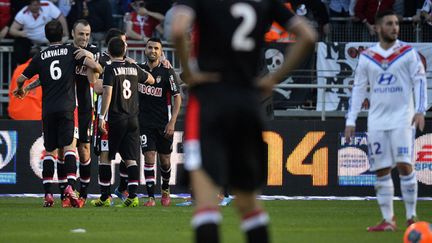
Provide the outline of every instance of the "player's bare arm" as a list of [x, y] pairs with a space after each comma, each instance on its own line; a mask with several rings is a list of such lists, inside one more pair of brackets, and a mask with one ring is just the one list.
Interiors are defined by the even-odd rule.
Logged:
[[102, 95], [103, 93], [103, 80], [101, 79], [97, 79], [94, 83], [93, 85], [95, 86], [93, 87], [96, 94], [98, 95]]
[[99, 116], [99, 127], [100, 131], [104, 134], [107, 134], [107, 132], [105, 124], [105, 118], [109, 108], [109, 106], [111, 102], [112, 90], [112, 86], [110, 86], [104, 85], [104, 89], [102, 97], [102, 103], [101, 112]]
[[188, 14], [182, 11], [177, 11], [173, 17], [173, 23], [177, 23], [172, 27], [172, 36], [174, 41], [174, 45], [177, 51], [177, 55], [179, 58], [182, 65], [183, 72], [182, 75], [182, 79], [187, 85], [191, 86], [206, 82], [218, 82], [220, 79], [220, 75], [217, 73], [202, 73], [192, 72], [192, 71], [188, 64], [189, 62], [189, 51], [187, 37], [188, 30], [193, 22], [195, 16], [191, 13]]
[[296, 34], [297, 40], [294, 45], [290, 46], [287, 50], [285, 56], [285, 60], [282, 65], [280, 69], [274, 73], [267, 75], [259, 81], [258, 85], [263, 89], [265, 94], [270, 94], [273, 88], [273, 86], [285, 78], [287, 74], [296, 68], [313, 49], [314, 51], [314, 45], [317, 39], [317, 34], [315, 30], [310, 26], [304, 18], [297, 16], [288, 21], [290, 22], [286, 24], [286, 29], [290, 32]]
[[181, 107], [182, 99], [180, 94], [178, 94], [173, 97], [173, 101], [172, 114], [171, 118], [167, 124], [165, 128], [165, 135], [166, 137], [170, 137], [173, 136], [175, 129], [175, 124]]
[[23, 75], [20, 75], [17, 80], [17, 88], [13, 91], [13, 95], [16, 97], [21, 99], [25, 97], [26, 93], [24, 89], [23, 88], [24, 82], [29, 79]]
[[89, 83], [93, 84], [96, 83], [99, 77], [99, 73], [96, 72], [92, 69], [88, 68], [86, 72], [87, 72], [87, 78], [89, 82]]
[[85, 57], [84, 61], [84, 65], [85, 65], [89, 68], [93, 69], [95, 73], [96, 72], [100, 74], [103, 72], [103, 69], [101, 65], [92, 58], [94, 57], [88, 58], [90, 57]]

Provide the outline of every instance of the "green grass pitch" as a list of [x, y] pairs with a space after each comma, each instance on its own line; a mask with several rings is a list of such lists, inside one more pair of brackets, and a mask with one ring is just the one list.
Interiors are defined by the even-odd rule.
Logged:
[[[64, 209], [60, 207], [59, 198], [53, 208], [41, 208], [42, 198], [0, 198], [0, 242], [80, 242], [142, 242], [157, 243], [192, 242], [193, 234], [190, 225], [190, 219], [193, 211], [193, 207], [179, 207], [173, 206], [166, 208], [159, 205], [152, 208], [148, 208], [141, 206], [137, 208], [94, 208], [87, 204], [85, 208], [79, 209], [72, 208]], [[272, 242], [367, 242], [402, 242], [403, 233], [405, 229], [404, 205], [401, 201], [395, 201], [395, 210], [399, 228], [398, 232], [369, 233], [365, 231], [366, 227], [379, 221], [380, 217], [379, 211], [376, 201], [262, 201], [271, 218], [271, 229]], [[239, 228], [239, 220], [232, 205], [222, 208], [223, 222], [221, 229], [222, 242], [229, 243], [245, 242]], [[418, 213], [421, 220], [432, 222], [432, 201], [419, 201], [418, 206]], [[84, 228], [86, 233], [72, 233], [71, 229]], [[175, 199], [174, 203], [180, 202], [180, 199]]]

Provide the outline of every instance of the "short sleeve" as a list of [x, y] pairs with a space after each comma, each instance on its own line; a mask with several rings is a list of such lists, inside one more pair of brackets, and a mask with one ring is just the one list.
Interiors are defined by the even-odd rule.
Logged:
[[171, 69], [173, 68], [169, 69], [169, 82], [171, 94], [174, 96], [174, 95], [179, 94], [178, 76], [177, 75], [174, 70], [175, 69]]
[[105, 68], [103, 80], [103, 85], [110, 86], [112, 87], [114, 83], [114, 80], [115, 76], [113, 72], [113, 67], [111, 65], [107, 65]]
[[[24, 13], [24, 9], [23, 9], [19, 11], [16, 15], [14, 20], [19, 23], [19, 24], [24, 25], [25, 21]], [[26, 8], [25, 6], [24, 8]]]
[[38, 62], [40, 61], [40, 56], [39, 54], [35, 56], [34, 56], [29, 65], [23, 72], [22, 74], [27, 78], [29, 79], [33, 77], [34, 75], [39, 74]]
[[138, 82], [141, 83], [145, 83], [143, 82], [147, 81], [148, 77], [148, 73], [144, 71], [141, 67], [142, 66], [137, 65], [136, 66], [138, 73]]

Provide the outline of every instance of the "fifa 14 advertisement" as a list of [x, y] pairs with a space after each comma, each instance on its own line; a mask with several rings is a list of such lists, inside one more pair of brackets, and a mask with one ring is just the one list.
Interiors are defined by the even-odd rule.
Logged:
[[[280, 119], [268, 122], [263, 137], [268, 146], [267, 166], [267, 180], [262, 194], [269, 195], [302, 196], [375, 196], [374, 188], [375, 176], [369, 169], [368, 151], [378, 149], [367, 144], [366, 119], [359, 119], [356, 134], [351, 143], [347, 144], [343, 135], [344, 125], [344, 120], [340, 118], [326, 121], [298, 119]], [[41, 180], [42, 172], [42, 162], [45, 151], [41, 132], [42, 126], [40, 121], [0, 121], [0, 194], [43, 193], [43, 188]], [[432, 197], [430, 188], [432, 184], [432, 127], [426, 127], [426, 131], [417, 133], [414, 143], [413, 160], [419, 186], [419, 197]], [[183, 139], [183, 124], [179, 122], [174, 136], [173, 149], [171, 159], [172, 167], [171, 184], [173, 193], [189, 193], [188, 188], [182, 184], [184, 172], [183, 166], [184, 156], [182, 143]], [[92, 156], [92, 171], [90, 193], [99, 193], [97, 170], [97, 157]], [[113, 176], [111, 182], [115, 187], [118, 182], [118, 164], [121, 159], [118, 155], [112, 164]], [[140, 186], [139, 193], [145, 193], [144, 165], [143, 158], [141, 158]], [[398, 174], [395, 169], [392, 175], [395, 181], [396, 195], [400, 195]], [[160, 175], [158, 175], [158, 184], [160, 184]], [[431, 124], [429, 119], [425, 124]]]

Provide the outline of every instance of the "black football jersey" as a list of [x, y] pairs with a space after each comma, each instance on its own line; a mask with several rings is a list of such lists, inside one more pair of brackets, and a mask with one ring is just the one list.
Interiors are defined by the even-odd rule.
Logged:
[[285, 27], [294, 15], [278, 0], [179, 0], [177, 7], [181, 9], [194, 11], [198, 37], [198, 64], [201, 71], [218, 72], [222, 74], [223, 81], [234, 82], [245, 84], [251, 84], [259, 69], [259, 62], [264, 41], [264, 36], [273, 21], [277, 22]]
[[99, 63], [102, 67], [103, 68], [108, 65], [111, 64], [111, 59], [108, 53], [104, 51], [100, 53], [99, 62]]
[[112, 122], [138, 115], [139, 110], [138, 89], [138, 82], [143, 82], [147, 80], [148, 74], [137, 65], [125, 62], [126, 61], [114, 61], [105, 67], [103, 85], [112, 86], [112, 95], [108, 113], [109, 115], [108, 120]]
[[155, 128], [164, 128], [170, 119], [171, 113], [171, 104], [172, 96], [179, 95], [179, 89], [176, 72], [172, 68], [170, 69], [164, 67], [160, 64], [156, 67], [152, 69], [145, 63], [139, 66], [154, 76], [155, 82], [153, 85], [140, 83], [138, 84], [140, 113], [139, 114], [140, 126]]
[[39, 78], [41, 82], [42, 90], [42, 110], [43, 116], [50, 113], [66, 111], [69, 112], [74, 110], [76, 106], [75, 81], [75, 67], [78, 65], [82, 65], [84, 59], [77, 61], [75, 58], [74, 51], [78, 49], [71, 45], [61, 44], [56, 45], [51, 45], [47, 48], [34, 56], [28, 67], [24, 70], [23, 75], [29, 78], [39, 73]]
[[[78, 111], [81, 112], [88, 112], [92, 110], [92, 92], [90, 88], [90, 84], [87, 77], [87, 67], [84, 65], [77, 65], [75, 70], [76, 78], [76, 87], [78, 106]], [[85, 49], [90, 52], [94, 54], [94, 57], [97, 62], [99, 58], [99, 50], [96, 46], [92, 45], [88, 45]]]

